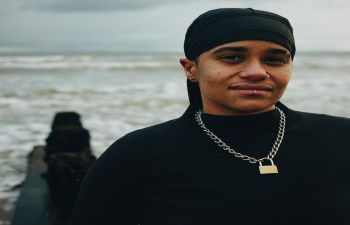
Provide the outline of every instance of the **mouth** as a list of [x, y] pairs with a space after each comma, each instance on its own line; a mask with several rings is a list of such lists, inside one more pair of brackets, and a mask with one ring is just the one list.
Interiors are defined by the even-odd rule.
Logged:
[[242, 94], [256, 95], [260, 95], [265, 94], [272, 91], [273, 89], [273, 87], [269, 85], [261, 84], [233, 84], [228, 87], [230, 90], [237, 91]]

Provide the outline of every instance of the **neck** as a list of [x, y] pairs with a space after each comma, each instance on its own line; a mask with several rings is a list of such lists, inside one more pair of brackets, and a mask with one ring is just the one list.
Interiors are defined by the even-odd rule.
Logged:
[[270, 111], [257, 114], [243, 115], [237, 115], [233, 116], [229, 115], [216, 115], [204, 113], [202, 117], [204, 124], [211, 130], [225, 136], [243, 136], [250, 137], [255, 135], [264, 134], [275, 133], [278, 128], [279, 120], [279, 114], [277, 110], [270, 110]]
[[270, 106], [261, 110], [262, 109], [258, 109], [251, 107], [252, 108], [247, 107], [243, 110], [238, 109], [226, 108], [208, 107], [205, 103], [204, 106], [204, 112], [207, 114], [215, 115], [228, 116], [238, 116], [255, 115], [270, 111], [274, 110], [275, 109], [275, 105]]

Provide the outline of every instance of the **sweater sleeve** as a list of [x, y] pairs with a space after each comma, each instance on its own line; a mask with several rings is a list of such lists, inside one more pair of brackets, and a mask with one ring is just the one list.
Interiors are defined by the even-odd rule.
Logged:
[[140, 204], [142, 196], [142, 189], [139, 158], [140, 157], [136, 152], [131, 141], [124, 137], [117, 141], [106, 150], [90, 169], [82, 184], [76, 204], [72, 219], [71, 225], [135, 225], [139, 224]]

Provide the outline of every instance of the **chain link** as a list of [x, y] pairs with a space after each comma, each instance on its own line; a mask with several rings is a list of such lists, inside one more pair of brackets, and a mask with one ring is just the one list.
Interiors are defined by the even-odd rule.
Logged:
[[283, 111], [277, 107], [276, 108], [279, 113], [279, 126], [277, 135], [274, 143], [268, 155], [265, 157], [257, 159], [253, 157], [246, 155], [240, 153], [235, 150], [229, 146], [218, 137], [211, 131], [206, 127], [202, 119], [203, 110], [198, 110], [195, 114], [195, 119], [198, 124], [202, 129], [209, 137], [211, 139], [220, 147], [224, 150], [227, 151], [232, 154], [236, 157], [249, 162], [249, 163], [254, 164], [260, 162], [264, 160], [272, 160], [275, 156], [276, 155], [283, 140], [285, 131], [286, 121], [286, 117]]

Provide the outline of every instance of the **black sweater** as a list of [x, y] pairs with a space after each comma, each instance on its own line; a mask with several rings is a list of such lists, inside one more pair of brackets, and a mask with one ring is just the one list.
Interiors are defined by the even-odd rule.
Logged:
[[[279, 170], [279, 174], [263, 175], [259, 174], [258, 165], [244, 161], [223, 150], [209, 138], [195, 122], [194, 111], [191, 107], [178, 119], [130, 133], [118, 140], [99, 158], [90, 171], [83, 184], [74, 214], [73, 225], [238, 225], [257, 225], [261, 224], [278, 225], [350, 225], [350, 119], [293, 111], [279, 103], [280, 108], [285, 112], [287, 121], [285, 137], [274, 160]], [[204, 114], [203, 119], [207, 127], [234, 149], [240, 152], [257, 158], [264, 157], [268, 154], [276, 137], [278, 125], [278, 112], [275, 110], [258, 115], [244, 116], [217, 116]]]

